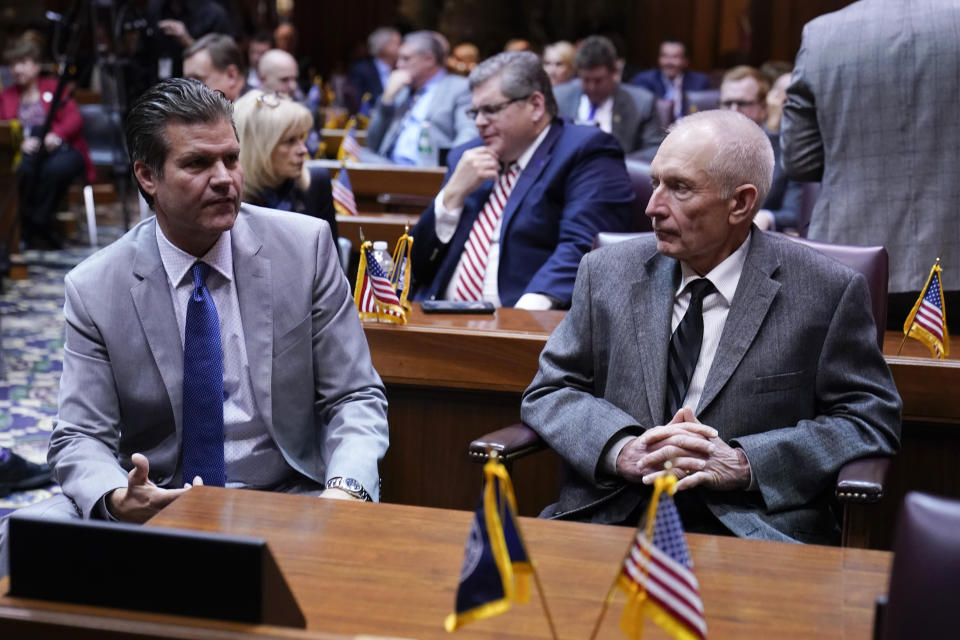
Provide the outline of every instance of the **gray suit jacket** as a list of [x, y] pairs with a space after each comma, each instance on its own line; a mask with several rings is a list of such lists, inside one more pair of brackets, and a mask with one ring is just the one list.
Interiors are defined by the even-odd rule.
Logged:
[[[652, 157], [664, 137], [655, 109], [655, 96], [646, 89], [623, 84], [619, 84], [614, 92], [612, 127], [611, 134], [618, 140], [625, 153], [646, 150]], [[582, 94], [581, 82], [578, 78], [553, 88], [558, 105], [559, 115], [575, 122]]]
[[[309, 217], [243, 205], [232, 231], [233, 263], [254, 397], [269, 432], [292, 469], [319, 483], [336, 475], [356, 478], [377, 500], [379, 487], [378, 462], [387, 448], [386, 403], [382, 384], [372, 365], [364, 334], [326, 222]], [[141, 451], [150, 461], [150, 480], [162, 487], [182, 487], [180, 456], [182, 409], [183, 351], [168, 282], [157, 247], [155, 218], [150, 218], [75, 268], [66, 276], [66, 337], [59, 406], [48, 456], [63, 489], [87, 518], [103, 494], [126, 485], [131, 454]]]
[[[439, 148], [451, 148], [467, 142], [478, 135], [474, 122], [465, 114], [471, 103], [471, 94], [466, 78], [449, 74], [440, 80], [432, 96], [427, 118], [430, 124], [434, 143]], [[369, 126], [367, 130], [367, 146], [384, 157], [399, 135], [405, 111], [403, 107], [410, 97], [410, 86], [399, 91], [391, 105], [383, 104], [382, 100], [378, 101], [372, 112]]]
[[783, 162], [793, 180], [822, 181], [822, 189], [811, 219], [808, 237], [832, 243], [885, 246], [890, 256], [890, 292], [920, 291], [937, 256], [943, 257], [943, 281], [945, 289], [960, 290], [960, 153], [960, 119], [956, 116], [960, 97], [960, 4], [953, 0], [861, 0], [839, 11], [819, 17], [806, 25], [781, 123]]
[[[744, 269], [696, 413], [701, 422], [715, 427], [724, 441], [745, 450], [759, 491], [699, 491], [707, 507], [737, 536], [777, 540], [829, 541], [839, 532], [829, 506], [836, 473], [846, 461], [873, 454], [891, 454], [898, 449], [901, 401], [877, 343], [864, 277], [810, 249], [754, 228]], [[558, 501], [543, 514], [619, 524], [648, 496], [650, 488], [600, 476], [600, 463], [605, 450], [616, 439], [663, 423], [668, 348], [674, 292], [679, 282], [679, 263], [658, 253], [653, 238], [623, 242], [588, 254], [581, 263], [570, 311], [551, 336], [540, 358], [540, 370], [523, 397], [521, 415], [572, 467]]]

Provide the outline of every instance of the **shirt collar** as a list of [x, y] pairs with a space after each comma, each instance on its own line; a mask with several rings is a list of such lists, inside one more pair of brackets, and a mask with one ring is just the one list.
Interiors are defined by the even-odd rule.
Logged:
[[[731, 305], [742, 271], [748, 253], [750, 241], [750, 234], [741, 245], [729, 256], [716, 266], [707, 274], [703, 276], [711, 282], [724, 299], [727, 305]], [[685, 263], [681, 261], [681, 282], [675, 293], [675, 297], [683, 293], [690, 282], [702, 277]]]
[[520, 171], [522, 172], [530, 161], [532, 157], [547, 135], [552, 125], [548, 124], [540, 133], [521, 155], [516, 162]]
[[213, 246], [202, 257], [198, 258], [175, 246], [164, 234], [159, 224], [156, 225], [158, 247], [162, 263], [169, 280], [175, 288], [188, 276], [192, 267], [198, 260], [207, 264], [214, 270], [221, 274], [227, 281], [231, 281], [233, 275], [231, 235], [229, 231], [224, 231]]

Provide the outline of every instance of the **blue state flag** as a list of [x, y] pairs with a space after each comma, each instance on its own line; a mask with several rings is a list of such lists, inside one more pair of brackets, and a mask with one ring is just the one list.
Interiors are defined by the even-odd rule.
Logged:
[[509, 475], [499, 460], [493, 459], [484, 465], [485, 487], [468, 535], [455, 605], [455, 612], [446, 617], [445, 628], [452, 632], [465, 623], [490, 617], [507, 611], [514, 602], [521, 604], [529, 602], [532, 567], [518, 527], [516, 512], [516, 502]]

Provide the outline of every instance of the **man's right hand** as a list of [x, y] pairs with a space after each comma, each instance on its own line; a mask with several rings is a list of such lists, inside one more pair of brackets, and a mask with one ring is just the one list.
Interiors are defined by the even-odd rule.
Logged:
[[487, 179], [496, 179], [499, 173], [500, 165], [498, 154], [488, 147], [474, 147], [463, 153], [450, 179], [444, 187], [443, 206], [449, 210], [462, 208], [466, 197], [474, 191]]
[[[108, 495], [107, 504], [111, 515], [123, 522], [143, 523], [188, 490], [192, 485], [188, 484], [182, 489], [165, 489], [158, 487], [148, 479], [149, 461], [144, 455], [137, 453], [131, 457], [134, 466], [128, 474], [128, 487], [115, 489]], [[202, 480], [198, 477], [193, 480], [193, 485], [202, 485]]]
[[390, 73], [380, 101], [384, 104], [389, 105], [393, 103], [394, 99], [401, 89], [411, 84], [412, 80], [411, 74], [407, 70], [401, 69], [395, 69]]
[[652, 470], [639, 466], [640, 461], [653, 452], [669, 447], [674, 468], [685, 473], [683, 477], [704, 469], [709, 458], [716, 447], [709, 439], [718, 437], [715, 428], [698, 423], [691, 409], [682, 407], [668, 424], [647, 429], [644, 433], [628, 442], [619, 453], [616, 463], [617, 474], [628, 481], [638, 483], [643, 482], [643, 477], [662, 468]]
[[36, 152], [40, 148], [41, 142], [39, 138], [32, 136], [24, 138], [21, 147], [22, 152], [26, 154], [31, 154]]

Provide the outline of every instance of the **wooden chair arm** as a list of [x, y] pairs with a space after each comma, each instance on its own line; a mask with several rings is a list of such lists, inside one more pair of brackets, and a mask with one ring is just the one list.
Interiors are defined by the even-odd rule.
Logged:
[[469, 456], [474, 462], [483, 463], [488, 460], [488, 451], [493, 450], [508, 464], [519, 458], [546, 448], [546, 444], [537, 433], [523, 423], [517, 423], [484, 435], [470, 443], [469, 450]]
[[839, 470], [836, 487], [836, 495], [840, 502], [846, 504], [867, 504], [879, 501], [883, 496], [885, 478], [889, 469], [892, 459], [885, 457], [869, 457], [857, 459], [847, 463]]

